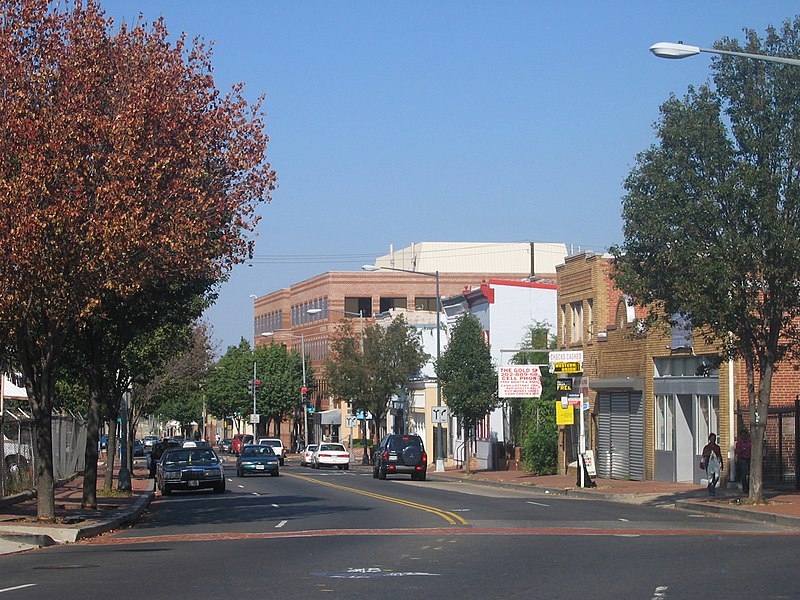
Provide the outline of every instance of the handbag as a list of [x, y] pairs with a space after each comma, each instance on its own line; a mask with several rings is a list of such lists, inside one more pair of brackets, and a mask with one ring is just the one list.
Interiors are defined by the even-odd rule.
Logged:
[[706, 468], [705, 460], [701, 459], [700, 464], [699, 462], [699, 467], [701, 470], [705, 470]]

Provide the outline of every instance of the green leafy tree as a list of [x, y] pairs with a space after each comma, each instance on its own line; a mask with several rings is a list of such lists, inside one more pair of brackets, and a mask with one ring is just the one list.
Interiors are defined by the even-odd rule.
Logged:
[[[774, 373], [782, 360], [796, 354], [800, 333], [800, 200], [797, 183], [800, 160], [800, 69], [793, 66], [722, 56], [712, 62], [713, 84], [690, 89], [683, 99], [672, 97], [661, 106], [661, 115], [656, 127], [658, 143], [637, 156], [636, 165], [625, 182], [626, 194], [623, 201], [624, 243], [612, 251], [616, 255], [614, 281], [640, 305], [651, 309], [651, 321], [672, 322], [676, 314], [688, 318], [696, 333], [721, 344], [723, 357], [741, 357], [746, 369], [752, 443], [750, 499], [762, 499], [763, 442]], [[714, 48], [760, 54], [800, 56], [800, 18], [768, 29], [763, 40], [753, 30], [745, 30], [744, 44], [725, 37]]]
[[253, 379], [253, 354], [250, 343], [242, 337], [238, 346], [229, 346], [225, 353], [210, 370], [204, 382], [208, 411], [220, 418], [232, 417], [238, 425], [237, 429], [243, 432], [243, 424], [239, 415], [249, 415], [252, 411], [252, 396], [249, 392], [247, 382]]
[[363, 354], [361, 339], [356, 340], [351, 324], [344, 322], [338, 326], [331, 341], [330, 350], [325, 369], [326, 376], [331, 394], [350, 403], [356, 411], [366, 411], [372, 414], [375, 425], [373, 432], [373, 443], [377, 443], [380, 428], [384, 428], [390, 400], [395, 395], [402, 395], [409, 378], [418, 374], [429, 357], [423, 350], [420, 333], [406, 322], [404, 315], [398, 315], [387, 326], [374, 322], [365, 327], [363, 337]]
[[446, 351], [442, 353], [435, 367], [446, 403], [453, 415], [457, 417], [464, 428], [465, 450], [465, 468], [469, 474], [471, 467], [471, 434], [478, 420], [483, 418], [499, 405], [497, 393], [497, 374], [491, 358], [488, 346], [483, 336], [481, 324], [474, 315], [466, 313], [459, 318], [452, 331]]
[[558, 428], [555, 421], [556, 376], [550, 373], [548, 365], [549, 357], [547, 352], [533, 352], [528, 349], [555, 349], [557, 340], [551, 333], [552, 327], [547, 321], [537, 321], [529, 325], [520, 345], [522, 350], [513, 356], [511, 362], [515, 364], [539, 364], [542, 375], [542, 396], [538, 399], [511, 399], [512, 430], [522, 449], [522, 457], [526, 470], [541, 475], [557, 473], [558, 453]]
[[[303, 358], [296, 350], [288, 350], [282, 343], [270, 343], [257, 348], [254, 354], [261, 385], [257, 395], [257, 405], [259, 412], [274, 424], [274, 435], [279, 436], [281, 432], [281, 423], [295, 414], [296, 409], [302, 403], [303, 369]], [[306, 360], [306, 382], [314, 381], [314, 373]], [[266, 432], [268, 432], [268, 423], [264, 423]]]

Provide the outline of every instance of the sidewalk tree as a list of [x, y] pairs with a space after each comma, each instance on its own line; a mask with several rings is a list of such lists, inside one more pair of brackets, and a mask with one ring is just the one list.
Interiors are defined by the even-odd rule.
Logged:
[[330, 345], [330, 349], [325, 368], [329, 389], [333, 396], [349, 402], [355, 411], [371, 412], [374, 424], [373, 443], [377, 443], [379, 430], [387, 415], [391, 398], [395, 395], [402, 395], [409, 379], [419, 373], [429, 357], [423, 350], [420, 334], [401, 314], [391, 319], [388, 324], [370, 323], [364, 328], [363, 349], [361, 353], [361, 339], [355, 337], [351, 323], [347, 320], [338, 325]]
[[[538, 321], [530, 324], [520, 344], [521, 350], [512, 357], [511, 364], [539, 364], [542, 377], [542, 393], [540, 398], [512, 399], [510, 403], [511, 407], [511, 428], [515, 439], [522, 448], [522, 459], [528, 471], [541, 475], [557, 474], [558, 460], [558, 428], [555, 420], [556, 376], [549, 372], [549, 360], [548, 350], [556, 348], [556, 338], [551, 332], [553, 327], [545, 321]], [[528, 349], [545, 350], [538, 352]]]
[[[257, 348], [254, 353], [258, 375], [261, 385], [257, 395], [257, 405], [259, 412], [266, 417], [265, 434], [269, 432], [269, 420], [273, 423], [275, 436], [280, 436], [280, 425], [286, 419], [294, 415], [297, 408], [302, 402], [303, 372], [303, 359], [298, 351], [289, 349], [277, 339]], [[310, 361], [306, 360], [306, 382], [312, 382], [314, 378], [313, 370], [310, 365]]]
[[[637, 156], [635, 167], [626, 179], [623, 203], [624, 243], [615, 249], [615, 284], [638, 304], [651, 309], [651, 320], [672, 323], [678, 317], [688, 318], [696, 335], [703, 335], [723, 347], [722, 358], [742, 358], [746, 371], [752, 446], [750, 499], [762, 500], [763, 440], [774, 374], [784, 359], [795, 357], [800, 337], [800, 198], [797, 181], [800, 161], [800, 67], [724, 56], [712, 60], [713, 84], [690, 89], [682, 100], [673, 96], [662, 105], [656, 128], [657, 143]], [[771, 55], [800, 56], [800, 18], [784, 23], [781, 29], [769, 28], [763, 40], [753, 30], [745, 30], [745, 44], [726, 38], [714, 46], [719, 49]]]
[[223, 419], [229, 419], [238, 423], [237, 431], [242, 432], [242, 424], [240, 415], [249, 415], [252, 411], [252, 396], [248, 390], [248, 382], [253, 379], [253, 353], [251, 345], [245, 338], [241, 338], [239, 345], [235, 346], [229, 346], [226, 351], [211, 368], [203, 381], [208, 411], [212, 414]]
[[251, 256], [257, 204], [268, 201], [276, 178], [265, 158], [267, 140], [259, 101], [249, 104], [240, 85], [221, 95], [213, 80], [210, 49], [199, 40], [191, 43], [182, 36], [172, 41], [162, 20], [115, 26], [94, 0], [73, 3], [72, 8], [46, 0], [0, 0], [4, 22], [0, 34], [0, 89], [2, 93], [0, 143], [0, 273], [4, 288], [0, 300], [0, 346], [11, 345], [24, 373], [30, 406], [35, 420], [35, 454], [38, 517], [49, 520], [55, 517], [51, 421], [55, 376], [69, 337], [98, 311], [109, 293], [124, 301], [153, 282], [200, 277], [220, 281], [233, 265]]
[[497, 384], [497, 374], [479, 321], [473, 314], [465, 313], [458, 320], [452, 330], [447, 348], [436, 363], [436, 374], [440, 381], [444, 398], [451, 413], [457, 418], [464, 428], [465, 452], [465, 468], [469, 474], [471, 467], [471, 433], [479, 420], [485, 417], [499, 404]]

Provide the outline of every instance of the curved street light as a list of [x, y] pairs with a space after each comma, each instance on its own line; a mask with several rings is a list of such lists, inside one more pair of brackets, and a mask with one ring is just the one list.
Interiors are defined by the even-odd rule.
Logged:
[[[362, 270], [371, 272], [383, 270], [395, 271], [435, 278], [436, 308], [436, 359], [438, 364], [441, 353], [441, 341], [440, 337], [441, 325], [440, 321], [441, 303], [439, 285], [439, 271], [431, 272], [409, 270], [393, 267], [385, 267], [373, 265], [363, 265]], [[444, 465], [444, 455], [442, 431], [442, 426], [440, 422], [436, 424], [438, 438], [436, 448], [436, 472], [442, 472], [445, 470]], [[442, 407], [441, 383], [437, 374], [436, 379], [437, 408]]]
[[674, 59], [679, 59], [697, 55], [702, 52], [733, 56], [771, 62], [800, 66], [800, 59], [764, 55], [725, 50], [705, 48], [681, 43], [659, 42], [650, 46], [650, 51], [659, 58]]

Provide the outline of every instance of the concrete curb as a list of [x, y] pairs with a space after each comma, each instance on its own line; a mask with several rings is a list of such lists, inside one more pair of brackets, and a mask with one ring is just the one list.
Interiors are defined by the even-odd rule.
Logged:
[[744, 520], [757, 522], [774, 524], [779, 526], [793, 528], [800, 528], [800, 518], [796, 517], [765, 512], [749, 509], [745, 507], [735, 507], [712, 503], [700, 503], [689, 500], [675, 500], [675, 507], [682, 510], [722, 515], [739, 518]]

